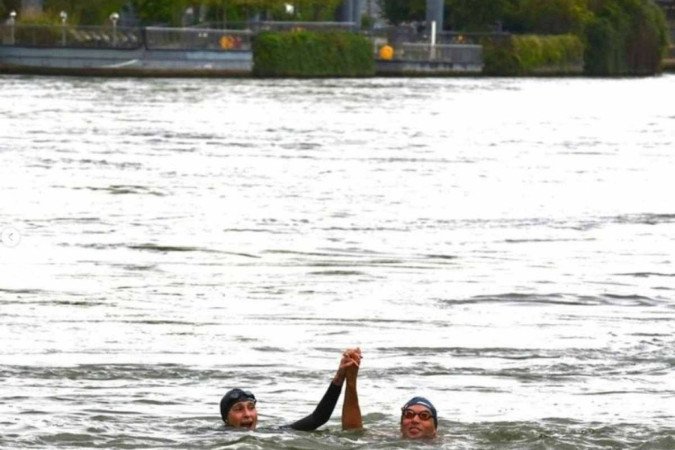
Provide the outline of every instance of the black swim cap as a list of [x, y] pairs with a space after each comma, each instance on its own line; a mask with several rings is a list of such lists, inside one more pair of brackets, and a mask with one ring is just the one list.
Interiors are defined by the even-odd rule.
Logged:
[[402, 408], [402, 414], [405, 410], [414, 405], [420, 405], [425, 407], [431, 412], [435, 427], [437, 429], [438, 425], [437, 411], [433, 404], [427, 399], [423, 397], [417, 396], [409, 400]]
[[256, 398], [250, 391], [246, 391], [238, 388], [236, 388], [227, 392], [222, 398], [220, 402], [220, 410], [221, 416], [223, 421], [227, 424], [227, 419], [229, 412], [233, 405], [239, 402], [244, 401], [251, 401], [256, 402]]

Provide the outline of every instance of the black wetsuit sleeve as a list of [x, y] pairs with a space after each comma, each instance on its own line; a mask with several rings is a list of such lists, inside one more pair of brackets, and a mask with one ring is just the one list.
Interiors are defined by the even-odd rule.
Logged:
[[331, 382], [331, 383], [320, 402], [311, 414], [289, 425], [290, 428], [301, 431], [311, 431], [316, 429], [327, 422], [332, 414], [341, 393], [341, 386], [336, 385]]

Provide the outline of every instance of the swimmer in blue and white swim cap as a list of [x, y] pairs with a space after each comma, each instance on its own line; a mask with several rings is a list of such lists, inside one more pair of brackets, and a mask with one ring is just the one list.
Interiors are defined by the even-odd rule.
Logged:
[[412, 439], [417, 439], [432, 438], [436, 437], [438, 422], [436, 407], [427, 399], [419, 396], [411, 399], [401, 408], [402, 412], [400, 424], [401, 434], [403, 438]]
[[[405, 403], [401, 409], [400, 430], [402, 439], [432, 439], [437, 436], [438, 418], [436, 409], [432, 403], [424, 397], [416, 396]], [[344, 430], [363, 429], [362, 418], [358, 398], [356, 383], [359, 366], [348, 367], [345, 374], [346, 382], [345, 397], [343, 406], [342, 421], [342, 427]]]

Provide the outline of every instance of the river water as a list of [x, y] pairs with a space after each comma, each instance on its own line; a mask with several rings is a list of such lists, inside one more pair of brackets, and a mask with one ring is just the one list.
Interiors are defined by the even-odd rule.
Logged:
[[[397, 439], [399, 407], [414, 394], [428, 396], [440, 411], [439, 438], [423, 448], [471, 449], [675, 448], [675, 140], [674, 75], [643, 79], [533, 79], [185, 80], [0, 77], [0, 446], [4, 448], [417, 448], [421, 445]], [[310, 412], [331, 380], [343, 348], [360, 345], [364, 354], [358, 385], [366, 430], [359, 434], [340, 431], [340, 401], [330, 422], [318, 432], [306, 433], [275, 429]], [[259, 399], [259, 432], [224, 432], [217, 407], [221, 394], [235, 385], [253, 390]]]

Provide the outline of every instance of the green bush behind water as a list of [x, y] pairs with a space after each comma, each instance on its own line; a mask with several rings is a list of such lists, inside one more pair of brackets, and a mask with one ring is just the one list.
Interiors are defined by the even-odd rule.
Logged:
[[347, 77], [370, 76], [375, 73], [375, 66], [372, 45], [366, 37], [354, 33], [342, 32], [318, 32], [301, 30], [299, 31], [273, 32], [265, 32], [260, 34], [254, 39], [253, 48], [254, 75], [262, 77], [329, 77], [340, 76]]
[[662, 70], [662, 60], [666, 53], [668, 45], [667, 24], [663, 10], [650, 0], [596, 0], [594, 4], [594, 16], [586, 25], [584, 34], [585, 42], [585, 72], [590, 75], [646, 75], [658, 73]]
[[[598, 76], [649, 75], [661, 72], [663, 58], [667, 50], [667, 37], [668, 29], [663, 10], [652, 0], [445, 0], [445, 27], [460, 32], [489, 32], [498, 29], [520, 35], [557, 35], [572, 34], [580, 37], [583, 43], [584, 74]], [[499, 75], [530, 74], [538, 68], [548, 56], [541, 56], [559, 52], [555, 48], [540, 50], [544, 42], [528, 37], [520, 41], [501, 40], [486, 42], [485, 56], [486, 72]], [[383, 10], [393, 23], [415, 20], [423, 20], [424, 0], [381, 0], [389, 6]], [[571, 46], [576, 49], [577, 43]]]
[[570, 34], [553, 36], [523, 35], [508, 36], [497, 40], [487, 39], [483, 42], [484, 48], [484, 73], [488, 75], [513, 76], [551, 74], [569, 74], [580, 73], [583, 62], [584, 45], [580, 37]]

